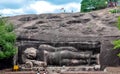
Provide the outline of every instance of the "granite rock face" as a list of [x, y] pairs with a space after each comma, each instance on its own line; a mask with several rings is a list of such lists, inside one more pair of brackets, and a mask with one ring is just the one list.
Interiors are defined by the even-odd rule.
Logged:
[[69, 13], [53, 14], [49, 14], [31, 15], [26, 15], [16, 16], [8, 18], [10, 21], [14, 23], [16, 28], [15, 31], [18, 36], [18, 38], [23, 39], [39, 40], [42, 41], [59, 41], [57, 42], [62, 41], [76, 41], [74, 40], [80, 41], [76, 39], [82, 36], [105, 36], [112, 36], [119, 35], [120, 33], [116, 27], [117, 17], [120, 15], [118, 14], [110, 14], [108, 11], [104, 12], [101, 10], [102, 11], [98, 11], [89, 13]]
[[[109, 9], [104, 9], [106, 10], [101, 10], [88, 13], [67, 13], [53, 14], [49, 14], [31, 15], [25, 15], [10, 17], [7, 19], [11, 22], [15, 24], [15, 31], [18, 37], [18, 41], [17, 44], [19, 47], [19, 54], [22, 54], [25, 49], [29, 47], [34, 47], [39, 50], [39, 46], [43, 44], [45, 44], [53, 46], [52, 49], [56, 49], [53, 47], [58, 47], [71, 46], [78, 50], [79, 52], [81, 51], [85, 51], [85, 52], [90, 50], [91, 51], [94, 53], [100, 53], [100, 64], [103, 66], [116, 66], [120, 65], [120, 60], [116, 55], [118, 52], [112, 53], [113, 50], [111, 49], [113, 48], [112, 41], [117, 38], [118, 40], [120, 37], [120, 31], [116, 28], [117, 18], [120, 14], [120, 13], [112, 14], [109, 13]], [[64, 62], [65, 61], [72, 62], [66, 59], [62, 61]], [[98, 49], [100, 50], [97, 50]], [[113, 60], [115, 61], [112, 61]]]

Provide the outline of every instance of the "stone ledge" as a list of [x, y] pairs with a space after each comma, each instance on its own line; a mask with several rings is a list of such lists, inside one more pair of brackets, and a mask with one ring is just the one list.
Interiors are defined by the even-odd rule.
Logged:
[[120, 67], [107, 67], [106, 70], [108, 72], [114, 72], [112, 73], [116, 72], [120, 73]]
[[35, 72], [33, 71], [19, 71], [15, 72], [5, 72], [5, 74], [35, 74]]
[[62, 72], [61, 74], [109, 74], [109, 73], [101, 71], [70, 71], [66, 72]]
[[[38, 72], [32, 71], [19, 71], [15, 72], [6, 72], [3, 74], [36, 74]], [[42, 72], [41, 70], [40, 74], [44, 74], [43, 70]]]

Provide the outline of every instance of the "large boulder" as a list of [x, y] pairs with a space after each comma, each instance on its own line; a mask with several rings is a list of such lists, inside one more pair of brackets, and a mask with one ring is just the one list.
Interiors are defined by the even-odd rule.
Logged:
[[[31, 15], [25, 15], [9, 17], [8, 20], [14, 24], [15, 24], [15, 31], [17, 35], [17, 39], [18, 41], [17, 45], [21, 48], [19, 48], [19, 51], [24, 51], [25, 48], [29, 48], [28, 47], [29, 44], [29, 46], [33, 45], [33, 47], [37, 47], [38, 48], [37, 57], [39, 56], [41, 57], [36, 60], [41, 60], [40, 58], [44, 56], [43, 51], [41, 53], [40, 49], [44, 49], [48, 51], [52, 51], [51, 53], [57, 49], [58, 53], [62, 52], [63, 53], [66, 48], [62, 46], [70, 46], [70, 48], [66, 50], [72, 50], [71, 49], [76, 51], [76, 49], [80, 52], [92, 51], [94, 55], [94, 52], [93, 50], [97, 50], [95, 51], [96, 53], [95, 54], [100, 53], [100, 64], [103, 66], [118, 66], [120, 65], [119, 58], [115, 55], [120, 51], [114, 51], [112, 50], [113, 46], [112, 45], [112, 41], [117, 38], [119, 39], [120, 37], [120, 32], [116, 26], [118, 16], [120, 16], [120, 13], [112, 14], [109, 13], [109, 10], [112, 8], [108, 9], [110, 8], [102, 10], [86, 13], [67, 13], [53, 14], [49, 14]], [[27, 51], [25, 51], [30, 53], [28, 56], [28, 53], [25, 53], [26, 57], [32, 59], [36, 56], [36, 50], [31, 53], [31, 52]], [[72, 63], [71, 60], [66, 59], [62, 61], [65, 62], [67, 62], [65, 61]], [[48, 44], [48, 45], [38, 46], [42, 44]], [[22, 49], [23, 44], [26, 47], [24, 48]], [[114, 39], [109, 38], [111, 37], [114, 37]], [[58, 51], [58, 50], [62, 50], [62, 51]], [[111, 61], [111, 59], [113, 60], [115, 61]], [[67, 55], [69, 54], [67, 53], [66, 53]], [[70, 51], [65, 51], [68, 52]], [[77, 41], [77, 45], [76, 43]], [[71, 47], [72, 45], [72, 49]], [[73, 47], [74, 45], [74, 49]]]

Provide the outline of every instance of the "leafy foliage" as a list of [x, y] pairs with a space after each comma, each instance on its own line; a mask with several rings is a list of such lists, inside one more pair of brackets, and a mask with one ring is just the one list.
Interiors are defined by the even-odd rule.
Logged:
[[112, 49], [119, 49], [120, 47], [120, 40], [114, 40], [113, 42], [114, 48]]
[[117, 26], [120, 31], [120, 15], [118, 18]]
[[17, 49], [15, 46], [16, 38], [16, 36], [14, 32], [13, 33], [14, 28], [12, 24], [7, 22], [4, 18], [0, 17], [0, 59], [8, 58], [12, 56], [16, 53]]
[[[114, 48], [112, 49], [120, 49], [120, 39], [118, 40], [114, 40], [113, 42]], [[118, 17], [118, 21], [117, 25], [119, 30], [120, 30], [120, 16]], [[120, 53], [116, 55], [118, 56], [119, 57], [120, 57]]]
[[118, 56], [119, 57], [120, 57], [120, 53], [116, 55]]
[[114, 13], [120, 13], [120, 9], [112, 9], [114, 10], [110, 10], [109, 12]]
[[107, 7], [107, 2], [106, 4], [107, 0], [83, 0], [81, 3], [81, 12], [89, 12], [89, 11], [102, 9]]

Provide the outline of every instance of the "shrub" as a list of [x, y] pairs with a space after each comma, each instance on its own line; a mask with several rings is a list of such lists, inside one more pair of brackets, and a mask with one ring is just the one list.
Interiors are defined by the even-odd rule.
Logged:
[[[113, 42], [114, 48], [112, 49], [119, 49], [120, 47], [120, 39], [118, 40], [114, 40]], [[120, 31], [120, 17], [119, 15], [118, 20], [117, 26]], [[116, 55], [120, 57], [120, 53], [118, 54]]]
[[107, 0], [82, 0], [81, 5], [81, 12], [89, 12], [93, 10], [98, 10], [103, 9], [107, 7], [107, 2], [106, 4]]
[[0, 52], [0, 59], [8, 58], [14, 55], [17, 51], [17, 49], [15, 45], [16, 40], [16, 36], [14, 32], [13, 33], [14, 28], [12, 24], [7, 22], [4, 18], [0, 16], [0, 49], [1, 47]]

